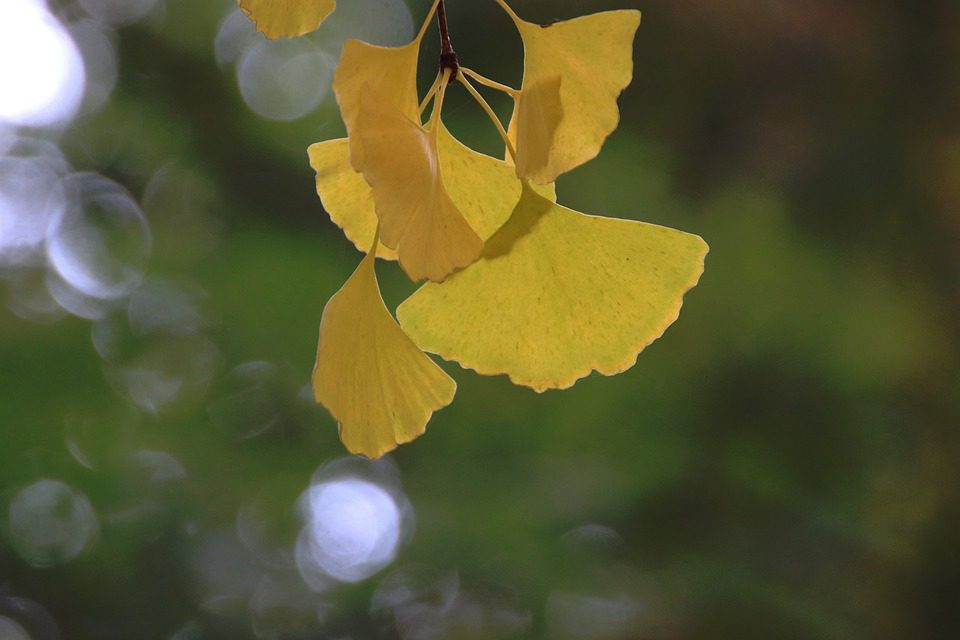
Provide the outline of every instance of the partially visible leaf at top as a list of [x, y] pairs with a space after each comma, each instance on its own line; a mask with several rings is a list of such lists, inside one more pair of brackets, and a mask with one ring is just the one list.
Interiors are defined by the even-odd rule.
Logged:
[[707, 245], [697, 236], [655, 225], [633, 221], [590, 216], [556, 205], [527, 186], [509, 222], [487, 242], [482, 259], [441, 284], [427, 283], [398, 307], [397, 316], [402, 327], [420, 348], [486, 375], [507, 374], [513, 382], [539, 391], [570, 386], [593, 370], [611, 376], [632, 367], [640, 351], [659, 337], [678, 316], [685, 293], [696, 284], [702, 272]]
[[422, 32], [413, 41], [401, 47], [385, 47], [371, 44], [358, 40], [349, 40], [345, 43], [334, 75], [333, 86], [342, 117], [349, 135], [352, 166], [358, 169], [362, 163], [362, 152], [355, 143], [357, 139], [357, 119], [365, 91], [372, 87], [384, 98], [393, 103], [400, 114], [415, 122], [419, 122], [418, 96], [416, 83], [420, 43], [423, 37]]
[[255, 22], [257, 30], [261, 32], [267, 37], [273, 39], [288, 37], [296, 37], [316, 30], [320, 25], [336, 8], [336, 0], [238, 0], [238, 4], [245, 15]]
[[[383, 243], [396, 250], [402, 267], [411, 279], [441, 281], [456, 270], [467, 266], [478, 258], [483, 248], [483, 241], [472, 228], [451, 198], [446, 188], [440, 163], [438, 146], [440, 126], [438, 111], [428, 130], [404, 114], [372, 87], [367, 86], [362, 95], [352, 139], [351, 161], [364, 175], [372, 190]], [[359, 150], [362, 162], [358, 165], [353, 149]]]
[[317, 358], [312, 379], [316, 400], [324, 405], [339, 423], [341, 440], [350, 452], [372, 458], [378, 458], [398, 445], [413, 440], [423, 433], [432, 414], [452, 402], [457, 384], [405, 335], [386, 308], [380, 295], [375, 270], [375, 259], [371, 252], [362, 262], [345, 284], [327, 303], [321, 320]]
[[[510, 12], [522, 38], [525, 53], [524, 75], [512, 129], [516, 138], [518, 173], [539, 184], [553, 182], [558, 176], [594, 158], [599, 152], [605, 140], [619, 123], [618, 96], [631, 81], [633, 69], [632, 42], [640, 21], [640, 13], [635, 10], [619, 10], [599, 13], [542, 26], [521, 19]], [[553, 88], [558, 79], [558, 91]]]
[[[512, 167], [505, 162], [475, 151], [458, 141], [441, 123], [438, 138], [438, 148], [440, 172], [450, 198], [479, 237], [485, 241], [506, 222], [520, 197], [521, 185]], [[360, 173], [354, 170], [349, 161], [348, 139], [341, 138], [312, 144], [308, 150], [311, 165], [316, 172], [316, 188], [324, 207], [333, 222], [343, 229], [345, 235], [363, 253], [370, 251], [370, 241], [378, 224], [372, 189]], [[380, 259], [397, 260], [397, 252], [381, 243], [376, 253]], [[555, 200], [554, 185], [536, 186], [548, 199]]]

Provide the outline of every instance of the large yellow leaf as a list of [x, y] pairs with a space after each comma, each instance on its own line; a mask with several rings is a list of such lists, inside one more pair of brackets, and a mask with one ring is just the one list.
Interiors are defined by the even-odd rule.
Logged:
[[469, 265], [479, 257], [483, 247], [483, 241], [471, 227], [449, 195], [444, 182], [439, 160], [438, 142], [440, 129], [439, 118], [434, 118], [433, 126], [429, 130], [411, 119], [369, 86], [360, 104], [354, 130], [351, 134], [352, 149], [359, 149], [362, 162], [358, 165], [358, 154], [352, 153], [351, 160], [354, 166], [361, 171], [372, 189], [383, 244], [396, 249], [401, 266], [411, 279], [441, 281], [458, 269]]
[[684, 293], [694, 286], [702, 273], [707, 246], [698, 236], [642, 222], [590, 216], [559, 206], [526, 187], [510, 221], [488, 241], [481, 260], [441, 284], [427, 283], [402, 304], [396, 312], [401, 326], [421, 348], [484, 374], [508, 374], [513, 382], [539, 391], [570, 386], [593, 370], [611, 376], [632, 366], [641, 350], [661, 335], [678, 316]]
[[640, 12], [633, 10], [619, 10], [594, 14], [543, 26], [525, 21], [510, 12], [523, 40], [525, 53], [524, 76], [518, 100], [515, 121], [511, 126], [516, 132], [517, 161], [519, 174], [541, 184], [555, 181], [556, 177], [590, 160], [598, 154], [607, 136], [616, 129], [620, 118], [616, 99], [633, 77], [632, 42], [640, 21]]
[[261, 32], [267, 37], [273, 39], [299, 36], [315, 30], [335, 10], [337, 0], [237, 0], [241, 10], [256, 23], [257, 30]]
[[[521, 187], [513, 169], [505, 162], [478, 152], [462, 144], [441, 124], [438, 140], [441, 174], [451, 199], [481, 239], [486, 240], [505, 223], [520, 197]], [[316, 172], [316, 187], [324, 207], [334, 223], [341, 227], [349, 240], [362, 252], [367, 253], [378, 222], [375, 210], [372, 190], [364, 178], [350, 166], [347, 139], [336, 139], [313, 144], [307, 149], [311, 165]], [[377, 252], [379, 259], [397, 260], [396, 251], [380, 243]], [[554, 184], [534, 187], [549, 199], [555, 200]]]
[[350, 452], [377, 459], [398, 445], [413, 440], [423, 433], [432, 413], [452, 403], [457, 384], [405, 335], [386, 308], [380, 295], [375, 270], [375, 260], [371, 252], [362, 262], [345, 284], [327, 303], [321, 320], [317, 358], [312, 380], [316, 400], [324, 405], [339, 423], [341, 440]]

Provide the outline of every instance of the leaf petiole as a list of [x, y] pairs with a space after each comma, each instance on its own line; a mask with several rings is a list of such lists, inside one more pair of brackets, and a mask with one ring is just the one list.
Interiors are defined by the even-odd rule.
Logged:
[[504, 10], [513, 20], [518, 21], [521, 19], [519, 17], [506, 2], [505, 0], [495, 0], [497, 4], [501, 6]]
[[486, 77], [471, 69], [461, 66], [460, 69], [463, 73], [469, 76], [479, 83], [492, 89], [500, 91], [509, 95], [514, 98], [519, 97], [520, 91], [491, 79]]
[[484, 110], [496, 128], [503, 141], [510, 156], [516, 164], [516, 152], [510, 139], [500, 120], [489, 104], [463, 74], [458, 74], [457, 78], [465, 87], [474, 99]]
[[427, 14], [417, 35], [414, 41], [418, 41], [422, 40], [438, 6], [440, 4], [440, 0], [434, 0], [430, 9]]
[[433, 110], [429, 121], [427, 127], [431, 132], [436, 133], [437, 131], [436, 123], [439, 119], [443, 104], [446, 90], [452, 71], [450, 68], [443, 68], [438, 78], [438, 86], [436, 90], [436, 95], [433, 106]]
[[442, 78], [442, 72], [438, 72], [436, 78], [417, 109], [422, 121], [422, 115], [432, 99], [433, 99], [440, 85]]

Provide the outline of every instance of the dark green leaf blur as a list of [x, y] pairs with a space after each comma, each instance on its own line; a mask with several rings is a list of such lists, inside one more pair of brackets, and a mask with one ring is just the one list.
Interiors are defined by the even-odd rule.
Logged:
[[[0, 639], [13, 640], [548, 639], [552, 640], [943, 639], [960, 638], [960, 6], [949, 0], [514, 1], [520, 15], [542, 23], [612, 8], [641, 8], [633, 83], [621, 98], [621, 124], [595, 160], [559, 179], [559, 202], [587, 213], [648, 221], [700, 234], [712, 247], [700, 285], [687, 295], [679, 320], [619, 377], [590, 376], [568, 391], [536, 393], [444, 363], [460, 387], [453, 405], [435, 415], [423, 437], [375, 463], [346, 456], [331, 416], [313, 403], [309, 383], [321, 311], [362, 257], [327, 218], [316, 194], [306, 146], [344, 133], [329, 83], [340, 45], [349, 36], [394, 46], [411, 38], [428, 6], [426, 0], [341, 0], [335, 19], [305, 40], [266, 44], [227, 0], [2, 0], [43, 13], [80, 53], [84, 86], [54, 100], [52, 124], [28, 113], [2, 73], [43, 83], [54, 71], [17, 74], [56, 48], [45, 43], [32, 55], [11, 46], [26, 26], [0, 33], [0, 388]], [[517, 87], [522, 74], [520, 38], [493, 0], [446, 0], [453, 43], [464, 65]], [[462, 88], [451, 88], [443, 113], [450, 130], [478, 149], [501, 156], [498, 135]], [[382, 294], [392, 309], [414, 289], [395, 264], [380, 263]], [[438, 48], [433, 27], [421, 60], [423, 89], [433, 79]], [[504, 119], [512, 106], [498, 95], [485, 94]]]

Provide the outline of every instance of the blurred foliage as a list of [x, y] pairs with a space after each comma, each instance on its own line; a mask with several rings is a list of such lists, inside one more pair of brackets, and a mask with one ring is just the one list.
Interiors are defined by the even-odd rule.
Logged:
[[[960, 266], [957, 249], [960, 205], [960, 9], [951, 1], [768, 2], [515, 0], [518, 13], [543, 22], [607, 8], [636, 7], [645, 12], [635, 48], [635, 79], [621, 99], [622, 123], [598, 159], [560, 179], [561, 201], [581, 210], [660, 223], [701, 234], [712, 246], [702, 284], [688, 296], [681, 319], [621, 377], [590, 377], [569, 391], [538, 394], [444, 364], [460, 385], [459, 401], [435, 416], [425, 437], [392, 455], [417, 521], [392, 567], [364, 582], [312, 597], [295, 589], [267, 617], [243, 589], [224, 601], [196, 567], [210, 544], [231, 560], [235, 577], [272, 572], [235, 541], [239, 510], [256, 504], [270, 545], [292, 546], [298, 528], [295, 503], [319, 465], [344, 455], [332, 419], [305, 396], [322, 306], [361, 258], [322, 212], [304, 149], [344, 131], [333, 100], [294, 123], [269, 122], [247, 109], [229, 67], [217, 66], [212, 43], [231, 2], [168, 0], [162, 12], [116, 32], [120, 83], [104, 110], [75, 122], [59, 143], [75, 168], [100, 172], [127, 186], [146, 210], [156, 240], [148, 276], [192, 283], [204, 291], [205, 339], [216, 346], [190, 391], [151, 413], [126, 400], [91, 340], [92, 322], [74, 317], [39, 323], [0, 311], [0, 494], [4, 518], [17, 491], [43, 478], [55, 478], [86, 494], [100, 519], [99, 537], [82, 556], [54, 568], [32, 568], [7, 541], [0, 544], [0, 617], [26, 598], [48, 610], [66, 638], [129, 638], [951, 638], [960, 637], [960, 435]], [[451, 27], [461, 59], [481, 73], [519, 83], [520, 43], [493, 2], [447, 0]], [[448, 126], [469, 142], [494, 151], [497, 136], [460, 90], [449, 92]], [[185, 479], [159, 483], [131, 456], [138, 451], [166, 451], [182, 465]], [[395, 264], [379, 267], [385, 296], [391, 307], [412, 291]], [[405, 580], [422, 606], [381, 606], [389, 587]], [[171, 197], [146, 198], [152, 179], [164, 167], [179, 177]], [[191, 341], [176, 362], [185, 367], [206, 352]], [[235, 367], [264, 361], [252, 383]], [[411, 1], [415, 22], [428, 3]]]

